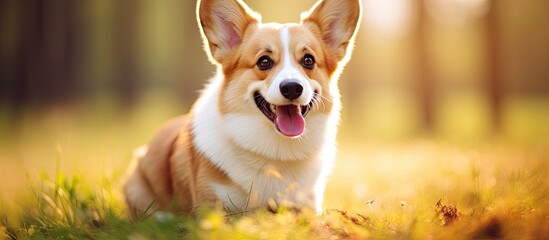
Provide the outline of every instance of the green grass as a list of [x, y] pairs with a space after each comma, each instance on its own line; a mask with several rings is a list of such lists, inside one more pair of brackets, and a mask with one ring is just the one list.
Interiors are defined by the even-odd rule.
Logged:
[[[379, 146], [382, 150], [367, 150], [374, 161], [361, 165], [365, 168], [349, 172], [354, 164], [341, 159], [342, 166], [337, 168], [327, 192], [327, 209], [324, 214], [317, 216], [309, 212], [299, 213], [283, 210], [278, 214], [262, 211], [227, 216], [223, 211], [214, 209], [203, 209], [194, 217], [149, 211], [135, 221], [128, 221], [121, 201], [111, 179], [103, 179], [99, 185], [87, 184], [77, 174], [69, 177], [60, 172], [53, 178], [42, 175], [38, 181], [32, 183], [32, 201], [22, 206], [25, 210], [18, 224], [5, 224], [2, 229], [4, 235], [27, 239], [58, 238], [77, 239], [171, 239], [183, 238], [194, 239], [252, 239], [369, 238], [413, 239], [438, 238], [483, 238], [538, 239], [549, 236], [549, 218], [547, 148], [518, 148], [477, 149], [472, 152], [428, 141], [424, 141], [402, 146], [393, 153]], [[352, 176], [363, 170], [364, 175]], [[399, 164], [384, 162], [394, 160]]]
[[[25, 114], [18, 126], [1, 125], [0, 129], [12, 131], [0, 139], [0, 175], [3, 182], [0, 186], [0, 238], [35, 239], [362, 239], [469, 239], [473, 238], [542, 239], [549, 237], [549, 145], [546, 135], [522, 134], [518, 140], [508, 135], [470, 140], [459, 140], [437, 136], [433, 137], [378, 141], [376, 137], [364, 138], [359, 135], [350, 135], [351, 128], [344, 123], [336, 165], [325, 193], [325, 212], [318, 216], [310, 212], [297, 213], [283, 209], [277, 214], [262, 210], [239, 214], [228, 214], [219, 209], [200, 209], [194, 217], [183, 215], [147, 211], [134, 221], [129, 221], [121, 195], [119, 181], [129, 161], [132, 149], [146, 141], [162, 121], [182, 111], [178, 107], [147, 101], [148, 105], [116, 117], [117, 111], [103, 111], [104, 103], [86, 110], [55, 109], [37, 114]], [[541, 132], [547, 133], [547, 127], [537, 118], [529, 122], [521, 122], [531, 129], [545, 127]], [[527, 120], [528, 108], [514, 106]], [[515, 128], [509, 132], [521, 132]], [[518, 127], [523, 125], [510, 122]]]

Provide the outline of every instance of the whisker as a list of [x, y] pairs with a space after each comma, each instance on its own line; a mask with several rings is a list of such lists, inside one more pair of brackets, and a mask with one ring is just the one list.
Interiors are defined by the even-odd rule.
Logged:
[[321, 97], [320, 100], [322, 103], [325, 110], [326, 108], [326, 103], [323, 101], [326, 101], [330, 103], [332, 103], [332, 100], [324, 96], [319, 96]]
[[323, 99], [324, 99], [329, 102], [332, 102], [332, 100], [324, 96], [319, 96]]
[[315, 93], [312, 100], [312, 106], [313, 104], [312, 108], [318, 110], [320, 110], [319, 102], [318, 101], [318, 97], [320, 96], [319, 94], [315, 92]]
[[302, 138], [306, 138], [304, 139], [308, 141], [310, 140], [308, 134], [309, 133], [311, 132], [306, 128], [305, 128], [303, 133], [300, 138], [300, 139]]
[[320, 107], [321, 107], [322, 102], [320, 98], [315, 98], [315, 106], [318, 111], [322, 110], [321, 109]]
[[322, 102], [322, 98], [316, 98], [315, 101], [318, 110], [321, 111], [321, 106], [323, 111], [324, 109], [325, 111], [325, 106], [323, 100]]

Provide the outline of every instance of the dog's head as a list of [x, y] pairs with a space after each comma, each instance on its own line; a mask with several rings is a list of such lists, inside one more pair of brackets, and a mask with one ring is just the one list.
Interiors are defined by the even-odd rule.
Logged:
[[260, 135], [259, 128], [265, 129], [266, 124], [270, 125], [269, 131], [277, 130], [279, 137], [294, 138], [314, 130], [306, 127], [307, 119], [322, 115], [328, 116], [340, 99], [336, 82], [341, 69], [348, 59], [359, 23], [361, 8], [359, 0], [321, 0], [309, 11], [303, 14], [300, 24], [292, 24], [262, 23], [259, 15], [253, 12], [240, 0], [200, 0], [197, 9], [198, 21], [210, 60], [219, 66], [224, 78], [219, 97], [218, 105], [220, 114], [228, 117], [235, 116], [241, 117], [236, 122], [243, 124], [243, 128], [251, 128]]

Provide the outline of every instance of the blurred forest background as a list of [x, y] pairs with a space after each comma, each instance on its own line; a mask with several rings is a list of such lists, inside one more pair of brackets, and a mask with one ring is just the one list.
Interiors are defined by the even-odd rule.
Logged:
[[[547, 112], [547, 98], [549, 91], [549, 31], [547, 27], [549, 2], [542, 0], [517, 1], [507, 0], [364, 0], [364, 16], [353, 59], [342, 77], [341, 85], [345, 106], [344, 119], [354, 135], [408, 136], [424, 131], [471, 136], [480, 136], [508, 131], [528, 131], [539, 134], [537, 125], [518, 126], [524, 114], [540, 114], [536, 117], [544, 126], [548, 115], [516, 108], [532, 106]], [[195, 19], [195, 1], [142, 1], [130, 0], [62, 1], [31, 1], [1, 0], [0, 5], [0, 109], [3, 114], [2, 120], [17, 123], [27, 110], [34, 111], [63, 107], [82, 108], [98, 102], [109, 102], [121, 111], [130, 111], [147, 99], [160, 98], [177, 104], [181, 113], [185, 112], [214, 70], [205, 57]], [[316, 1], [271, 1], [249, 0], [248, 4], [263, 15], [264, 21], [293, 22], [299, 21], [299, 13], [309, 8]]]
[[[195, 18], [195, 0], [116, 0], [71, 1], [67, 0], [0, 0], [0, 177], [14, 180], [1, 185], [0, 197], [5, 197], [25, 185], [25, 174], [33, 175], [31, 169], [54, 171], [60, 163], [65, 171], [97, 172], [115, 179], [122, 174], [131, 157], [132, 149], [146, 142], [160, 125], [169, 118], [187, 112], [202, 87], [216, 69], [206, 59]], [[504, 138], [513, 142], [547, 142], [549, 135], [549, 0], [364, 0], [362, 22], [352, 59], [343, 74], [340, 83], [344, 103], [340, 139], [343, 150], [348, 142], [360, 146], [369, 142], [387, 142], [428, 137], [471, 143], [497, 138]], [[316, 0], [246, 0], [250, 7], [262, 14], [264, 22], [298, 22], [300, 13], [312, 6]]]

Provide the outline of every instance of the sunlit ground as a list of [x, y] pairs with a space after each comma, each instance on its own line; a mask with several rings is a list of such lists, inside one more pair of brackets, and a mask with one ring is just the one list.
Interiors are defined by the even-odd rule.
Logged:
[[[345, 111], [341, 129], [338, 159], [326, 191], [324, 207], [332, 212], [322, 217], [302, 219], [298, 216], [287, 219], [267, 217], [238, 218], [228, 223], [216, 223], [216, 214], [186, 230], [203, 237], [218, 237], [233, 233], [248, 237], [267, 231], [265, 236], [272, 237], [283, 235], [302, 237], [310, 236], [363, 237], [396, 237], [400, 238], [438, 236], [465, 238], [473, 236], [486, 237], [533, 238], [549, 236], [549, 140], [547, 100], [509, 100], [505, 111], [504, 131], [499, 135], [490, 135], [482, 101], [465, 97], [463, 101], [446, 102], [448, 108], [439, 110], [437, 127], [433, 134], [425, 134], [413, 129], [418, 120], [401, 101], [392, 101], [366, 104], [362, 111]], [[61, 218], [65, 213], [37, 213], [37, 189], [57, 181], [71, 183], [63, 188], [74, 191], [75, 199], [85, 202], [79, 194], [109, 199], [106, 208], [111, 209], [116, 217], [125, 218], [118, 182], [130, 160], [133, 149], [146, 142], [163, 121], [188, 110], [188, 104], [180, 104], [164, 96], [152, 94], [141, 102], [135, 110], [122, 111], [106, 97], [99, 101], [55, 109], [37, 111], [26, 108], [20, 122], [7, 124], [9, 116], [2, 112], [0, 124], [0, 218], [11, 234], [19, 229], [28, 229], [22, 236], [34, 236], [28, 224], [70, 223], [87, 227], [104, 224], [88, 223], [94, 216], [78, 215], [71, 221]], [[456, 206], [458, 216], [456, 222], [442, 226], [444, 217], [435, 203], [442, 199], [443, 206]], [[55, 178], [61, 171], [67, 180]], [[36, 221], [36, 216], [41, 220], [50, 219], [53, 223]], [[119, 237], [130, 233], [121, 231]], [[92, 238], [104, 235], [85, 235]], [[271, 226], [285, 227], [271, 230]], [[93, 209], [89, 205], [82, 209]]]

